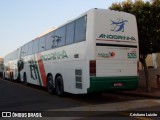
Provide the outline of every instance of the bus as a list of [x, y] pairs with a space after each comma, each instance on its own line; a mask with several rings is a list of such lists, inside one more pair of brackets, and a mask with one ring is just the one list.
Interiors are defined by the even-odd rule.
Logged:
[[3, 73], [3, 77], [4, 79], [8, 79], [12, 81], [14, 80], [18, 80], [19, 78], [18, 63], [18, 59], [19, 61], [18, 57], [20, 50], [21, 49], [16, 49], [18, 50], [15, 50], [4, 57], [3, 67], [4, 67]]
[[[100, 92], [122, 90], [134, 90], [138, 88], [138, 81], [139, 79], [137, 69], [137, 65], [139, 56], [139, 52], [137, 26], [136, 19], [134, 15], [128, 13], [122, 12], [103, 9], [99, 9], [95, 8], [90, 10], [76, 18], [58, 27], [50, 32], [35, 39], [25, 44], [19, 48], [20, 51], [18, 63], [18, 68], [20, 81], [24, 82], [26, 84], [28, 83], [40, 86], [46, 87], [49, 93], [56, 94], [60, 96], [65, 94], [65, 92], [75, 94], [84, 94], [96, 92]], [[13, 72], [10, 72], [11, 77]]]

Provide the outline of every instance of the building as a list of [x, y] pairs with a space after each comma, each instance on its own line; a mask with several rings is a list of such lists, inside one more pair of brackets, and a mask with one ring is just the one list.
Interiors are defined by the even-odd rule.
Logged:
[[[148, 68], [149, 78], [149, 84], [151, 88], [158, 88], [159, 90], [160, 86], [160, 53], [157, 53], [157, 57], [156, 57], [151, 54], [148, 55], [146, 59], [147, 66], [149, 69]], [[144, 71], [142, 69], [142, 65], [139, 61], [139, 74], [140, 78], [139, 82], [139, 86], [144, 87], [146, 87], [146, 80]], [[156, 62], [154, 62], [155, 59]], [[156, 66], [155, 64], [156, 63]]]
[[[151, 54], [148, 55], [146, 59], [147, 67], [150, 68], [156, 68], [160, 69], [160, 53], [157, 53], [157, 55], [156, 60], [155, 58], [153, 58], [153, 55]], [[142, 65], [139, 61], [139, 69], [141, 70], [142, 69]], [[157, 67], [155, 67], [154, 62], [154, 60], [152, 59], [155, 59], [156, 63], [157, 63]]]
[[[150, 54], [149, 54], [146, 59], [147, 65], [150, 66], [154, 66], [154, 65], [153, 62], [154, 64], [153, 60], [153, 56]], [[160, 53], [157, 53], [157, 59], [156, 60], [158, 64], [157, 68], [160, 68]]]

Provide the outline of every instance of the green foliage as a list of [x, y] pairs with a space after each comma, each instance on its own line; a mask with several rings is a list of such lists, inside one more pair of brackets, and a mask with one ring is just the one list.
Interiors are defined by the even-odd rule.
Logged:
[[160, 52], [160, 0], [153, 0], [152, 3], [152, 10], [151, 8], [153, 15], [152, 13], [153, 22], [154, 20], [153, 27], [153, 33], [152, 31], [154, 42], [153, 40], [154, 44], [153, 42], [154, 48], [157, 48], [155, 49], [154, 50], [155, 53], [156, 51]]

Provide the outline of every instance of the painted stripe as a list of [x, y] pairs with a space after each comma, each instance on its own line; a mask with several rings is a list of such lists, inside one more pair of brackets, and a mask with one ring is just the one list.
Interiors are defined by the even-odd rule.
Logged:
[[39, 71], [44, 88], [45, 86], [46, 88], [46, 74], [44, 66], [43, 61], [41, 58], [41, 54], [39, 52], [37, 55], [38, 61]]
[[35, 60], [36, 64], [35, 62], [36, 68], [36, 70], [39, 83], [40, 86], [43, 86], [41, 80], [39, 68], [38, 63], [38, 59], [35, 53]]
[[112, 44], [100, 43], [96, 43], [96, 46], [107, 46], [120, 47], [124, 47], [137, 48], [137, 46], [135, 45], [126, 45], [116, 44]]
[[95, 39], [98, 41], [105, 41], [118, 42], [123, 42], [134, 43], [138, 43], [133, 41], [128, 41], [116, 40], [103, 39]]

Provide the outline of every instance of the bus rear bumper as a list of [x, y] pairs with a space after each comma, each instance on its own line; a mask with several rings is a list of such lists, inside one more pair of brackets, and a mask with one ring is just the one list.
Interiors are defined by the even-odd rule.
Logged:
[[90, 86], [87, 90], [88, 93], [94, 92], [98, 92], [113, 91], [129, 90], [134, 90], [138, 88], [138, 84], [139, 78], [138, 76], [122, 76], [118, 77], [90, 77]]

